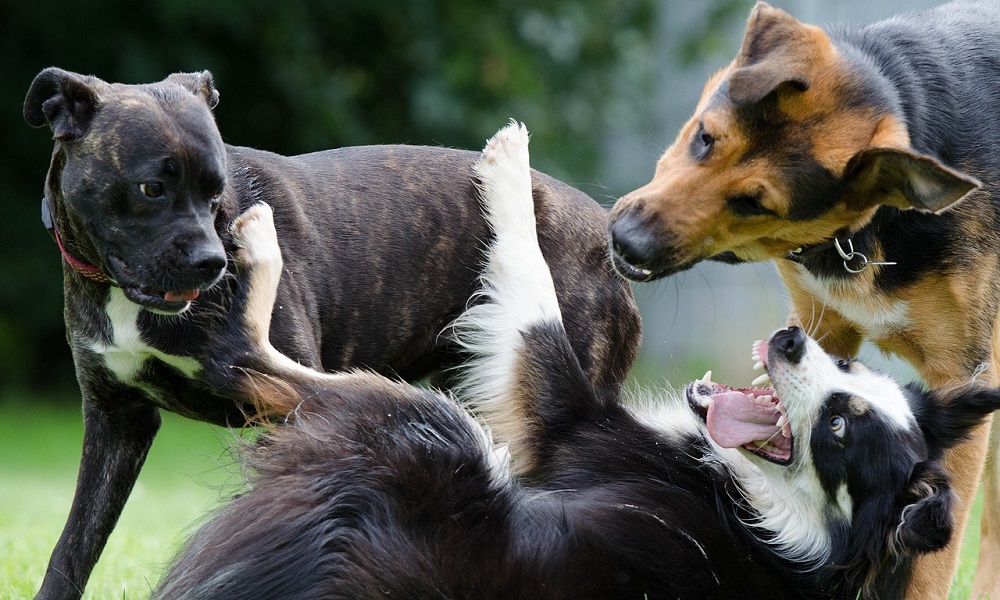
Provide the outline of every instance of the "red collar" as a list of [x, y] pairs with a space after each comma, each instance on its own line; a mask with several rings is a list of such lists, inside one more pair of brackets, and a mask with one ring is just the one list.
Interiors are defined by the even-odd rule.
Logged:
[[111, 283], [109, 278], [100, 268], [85, 263], [70, 255], [63, 245], [53, 219], [50, 212], [45, 198], [43, 196], [41, 208], [43, 224], [52, 235], [64, 259], [76, 272], [93, 281], [104, 284]]

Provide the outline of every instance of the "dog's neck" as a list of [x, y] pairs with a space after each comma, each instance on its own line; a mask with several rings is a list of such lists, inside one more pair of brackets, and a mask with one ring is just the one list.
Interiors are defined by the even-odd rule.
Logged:
[[[870, 257], [872, 245], [868, 235], [859, 235], [859, 242], [856, 248], [853, 234], [840, 233], [831, 239], [812, 245], [799, 247], [788, 254], [787, 259], [803, 265], [815, 275], [827, 275], [838, 274], [842, 277], [858, 274], [872, 266], [895, 266], [897, 262], [882, 260], [875, 260]], [[836, 264], [839, 260], [840, 268], [838, 271]]]
[[53, 238], [65, 261], [79, 274], [95, 282], [105, 284], [110, 283], [108, 276], [98, 267], [86, 263], [76, 258], [66, 250], [48, 204], [47, 198], [43, 197], [41, 204], [41, 216], [43, 224]]

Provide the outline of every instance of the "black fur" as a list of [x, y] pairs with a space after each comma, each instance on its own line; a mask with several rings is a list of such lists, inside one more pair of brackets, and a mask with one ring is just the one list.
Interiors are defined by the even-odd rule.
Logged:
[[[26, 96], [23, 115], [31, 126], [50, 125], [56, 141], [45, 198], [66, 249], [78, 260], [94, 265], [115, 279], [121, 288], [89, 280], [64, 266], [67, 329], [83, 397], [85, 432], [78, 487], [67, 524], [52, 557], [38, 598], [78, 598], [130, 492], [159, 425], [159, 408], [217, 424], [240, 425], [255, 408], [232, 384], [233, 353], [212, 350], [245, 344], [236, 296], [247, 283], [233, 262], [229, 227], [235, 217], [256, 202], [272, 205], [285, 263], [270, 331], [275, 347], [306, 366], [330, 370], [360, 367], [409, 379], [432, 374], [455, 359], [454, 351], [439, 332], [467, 306], [479, 271], [479, 248], [490, 235], [479, 210], [471, 169], [476, 153], [438, 148], [395, 146], [348, 148], [293, 157], [224, 145], [210, 110], [219, 99], [209, 73], [176, 74], [157, 84], [119, 85], [53, 68], [40, 72]], [[540, 206], [538, 228], [542, 246], [550, 259], [576, 353], [598, 387], [615, 394], [635, 357], [639, 334], [638, 314], [628, 288], [607, 264], [606, 213], [586, 195], [536, 172], [533, 189]], [[114, 294], [172, 313], [184, 304], [166, 301], [166, 290], [201, 290], [188, 312], [172, 317], [141, 310], [136, 321], [145, 350], [126, 359], [138, 366], [127, 382], [111, 370], [99, 347], [116, 344], [106, 307]], [[155, 352], [196, 361], [202, 369], [190, 378]], [[165, 184], [162, 196], [144, 198], [138, 185], [152, 180]], [[223, 180], [226, 186], [217, 206], [212, 198]]]
[[[960, 216], [949, 212], [937, 215], [882, 206], [873, 222], [853, 235], [855, 249], [870, 256], [875, 239], [881, 246], [887, 259], [899, 263], [892, 269], [881, 269], [875, 283], [881, 291], [888, 294], [933, 272], [952, 272], [956, 263], [982, 252], [995, 257], [1000, 240], [992, 238], [970, 246], [965, 235], [964, 215], [974, 214], [995, 224], [1000, 223], [1000, 204], [992, 181], [1000, 170], [1000, 153], [987, 140], [1000, 139], [1000, 97], [991, 92], [1000, 84], [1000, 67], [993, 58], [1000, 43], [1000, 4], [990, 0], [975, 2], [953, 2], [925, 12], [901, 15], [860, 29], [840, 28], [828, 31], [839, 51], [853, 59], [859, 89], [867, 90], [868, 106], [900, 116], [907, 126], [913, 150], [935, 157], [948, 166], [987, 182], [985, 188], [966, 197]], [[818, 259], [805, 263], [812, 273], [827, 278], [842, 279], [851, 277], [836, 258]]]
[[594, 395], [559, 324], [538, 324], [524, 333], [523, 380], [529, 392], [534, 468], [518, 478], [500, 475], [480, 432], [452, 399], [361, 373], [341, 382], [297, 387], [296, 394], [304, 399], [288, 427], [274, 428], [244, 454], [253, 471], [249, 491], [224, 508], [196, 534], [161, 581], [154, 599], [243, 598], [610, 598], [901, 598], [913, 554], [940, 548], [951, 536], [951, 497], [946, 476], [935, 459], [1000, 403], [998, 391], [971, 387], [949, 394], [947, 400], [912, 387], [909, 391], [922, 430], [904, 437], [874, 409], [870, 421], [856, 420], [853, 445], [844, 451], [823, 435], [828, 411], [845, 411], [849, 397], [830, 397], [812, 435], [815, 462], [832, 498], [840, 482], [846, 482], [856, 505], [851, 523], [830, 521], [834, 548], [829, 563], [811, 571], [767, 545], [767, 534], [750, 526], [758, 513], [700, 428], [674, 436], [645, 424], [619, 402]]

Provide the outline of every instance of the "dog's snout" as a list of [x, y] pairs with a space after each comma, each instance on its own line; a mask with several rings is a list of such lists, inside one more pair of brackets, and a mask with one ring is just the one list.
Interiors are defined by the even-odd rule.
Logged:
[[804, 332], [798, 327], [792, 326], [775, 334], [772, 338], [770, 345], [781, 353], [790, 363], [797, 364], [802, 358], [805, 352], [807, 338]]
[[619, 257], [631, 265], [641, 267], [651, 262], [657, 251], [656, 237], [649, 232], [647, 227], [638, 216], [634, 210], [622, 214], [611, 223], [610, 230], [611, 243], [614, 251]]
[[220, 250], [212, 248], [200, 248], [192, 251], [189, 255], [189, 261], [190, 267], [197, 276], [207, 282], [213, 281], [219, 277], [227, 264], [226, 254]]

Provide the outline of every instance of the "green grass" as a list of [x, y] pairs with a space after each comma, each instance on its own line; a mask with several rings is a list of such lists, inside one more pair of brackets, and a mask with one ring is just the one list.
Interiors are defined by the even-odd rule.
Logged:
[[[234, 435], [229, 431], [164, 413], [164, 422], [137, 485], [89, 583], [85, 599], [129, 599], [146, 598], [166, 565], [191, 528], [240, 485], [241, 476], [226, 451]], [[14, 600], [32, 597], [42, 578], [49, 555], [65, 521], [74, 487], [82, 437], [82, 425], [79, 410], [55, 407], [46, 403], [33, 405], [25, 399], [15, 402], [0, 400], [0, 598]], [[977, 559], [979, 500], [965, 542], [961, 567], [949, 598], [967, 598]]]
[[[158, 580], [165, 565], [195, 523], [235, 489], [241, 478], [226, 449], [234, 435], [226, 430], [164, 413], [163, 424], [138, 482], [86, 590], [85, 598], [100, 599], [146, 598]], [[42, 580], [50, 553], [64, 524], [74, 489], [82, 439], [82, 422], [79, 411], [43, 404], [35, 406], [23, 402], [0, 404], [0, 599], [31, 598]]]

